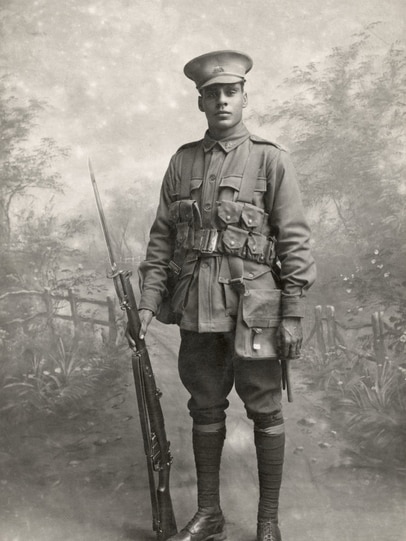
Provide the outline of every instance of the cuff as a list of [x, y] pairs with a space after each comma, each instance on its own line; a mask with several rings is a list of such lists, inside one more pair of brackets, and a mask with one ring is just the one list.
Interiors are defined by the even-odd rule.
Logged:
[[287, 295], [282, 292], [281, 306], [282, 312], [282, 317], [298, 317], [302, 318], [305, 317], [305, 297], [296, 295]]
[[147, 309], [151, 311], [155, 314], [157, 314], [162, 300], [160, 294], [158, 299], [157, 296], [154, 292], [150, 291], [145, 291], [142, 295], [139, 304], [138, 309]]

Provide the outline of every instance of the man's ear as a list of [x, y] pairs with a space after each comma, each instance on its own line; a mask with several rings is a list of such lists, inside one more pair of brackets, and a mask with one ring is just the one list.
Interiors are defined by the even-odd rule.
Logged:
[[203, 102], [202, 97], [200, 94], [198, 97], [198, 107], [201, 112], [204, 112]]
[[244, 92], [243, 97], [243, 108], [246, 108], [248, 104], [248, 97], [246, 92]]

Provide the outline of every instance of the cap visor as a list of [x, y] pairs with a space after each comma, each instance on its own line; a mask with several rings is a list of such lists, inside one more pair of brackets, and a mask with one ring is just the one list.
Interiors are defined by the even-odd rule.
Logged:
[[243, 82], [244, 78], [237, 76], [233, 75], [229, 75], [223, 74], [224, 75], [219, 75], [208, 80], [198, 87], [199, 90], [208, 86], [210, 86], [216, 84], [230, 84], [234, 83]]

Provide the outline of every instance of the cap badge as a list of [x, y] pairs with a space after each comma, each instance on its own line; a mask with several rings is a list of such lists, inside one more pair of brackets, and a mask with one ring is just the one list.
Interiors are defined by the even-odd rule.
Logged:
[[223, 67], [219, 66], [217, 66], [213, 68], [213, 72], [211, 73], [215, 74], [222, 73], [225, 71]]

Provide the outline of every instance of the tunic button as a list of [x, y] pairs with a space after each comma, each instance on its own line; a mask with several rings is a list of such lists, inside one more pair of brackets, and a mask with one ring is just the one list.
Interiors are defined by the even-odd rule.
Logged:
[[216, 180], [216, 176], [213, 174], [209, 176], [209, 180], [212, 182]]
[[248, 220], [249, 225], [250, 224], [252, 224], [252, 220], [250, 217]]
[[202, 263], [201, 266], [201, 268], [205, 269], [208, 268], [208, 264], [206, 263]]
[[233, 247], [235, 245], [235, 241], [233, 240], [231, 240], [230, 243]]
[[226, 216], [227, 221], [229, 221], [231, 218], [231, 216], [229, 215]]
[[206, 211], [210, 211], [212, 207], [211, 204], [207, 204], [204, 206], [204, 210]]
[[254, 275], [251, 271], [248, 275], [249, 278], [253, 278], [254, 276]]

